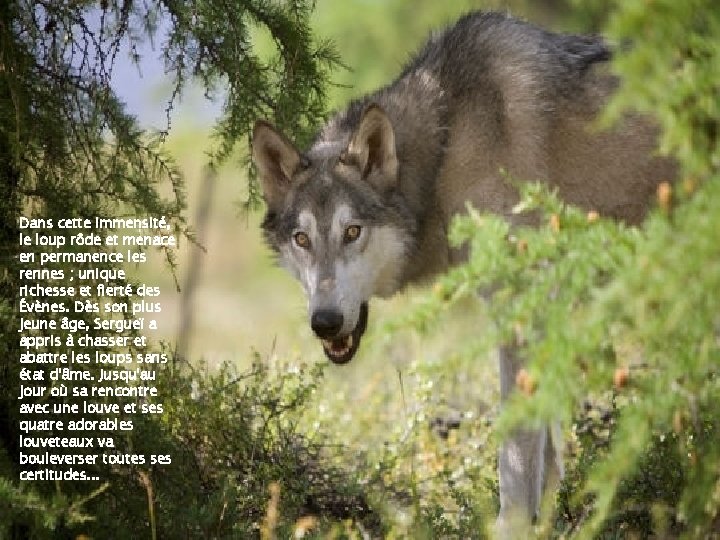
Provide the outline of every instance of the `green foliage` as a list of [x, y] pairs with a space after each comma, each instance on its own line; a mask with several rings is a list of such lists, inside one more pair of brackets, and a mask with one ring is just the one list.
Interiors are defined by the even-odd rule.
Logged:
[[631, 0], [626, 2], [619, 2], [608, 24], [608, 34], [620, 43], [629, 41], [637, 45], [624, 51], [612, 65], [624, 82], [608, 109], [606, 121], [618, 120], [625, 111], [636, 111], [651, 114], [661, 126], [660, 148], [662, 152], [676, 156], [682, 164], [685, 175], [703, 176], [716, 171], [720, 163], [720, 90], [716, 76], [720, 69], [720, 17], [715, 0], [693, 0], [684, 2]]
[[256, 358], [251, 370], [241, 373], [227, 364], [209, 374], [202, 364], [191, 372], [174, 370], [170, 365], [157, 370], [160, 391], [164, 396], [165, 414], [160, 422], [140, 413], [131, 417], [136, 428], [124, 435], [120, 452], [172, 455], [173, 465], [120, 467], [100, 466], [97, 471], [108, 480], [84, 498], [77, 497], [67, 483], [59, 483], [53, 496], [40, 496], [25, 485], [17, 486], [5, 479], [0, 482], [0, 494], [11, 502], [8, 508], [3, 507], [0, 534], [8, 537], [12, 522], [25, 524], [25, 534], [39, 538], [83, 534], [100, 538], [113, 529], [115, 538], [139, 538], [153, 531], [161, 538], [241, 538], [257, 536], [265, 522], [272, 484], [279, 485], [280, 501], [272, 528], [280, 537], [291, 537], [300, 517], [315, 516], [315, 530], [329, 530], [344, 519], [354, 519], [377, 532], [379, 524], [368, 506], [360, 485], [342, 470], [325, 463], [322, 431], [309, 438], [296, 429], [308, 399], [315, 391], [321, 376], [321, 369], [289, 366], [274, 374]]
[[[604, 434], [575, 438], [578, 448], [556, 510], [555, 531], [583, 538], [621, 534], [672, 534], [701, 539], [716, 529], [720, 513], [719, 380], [720, 276], [720, 163], [718, 151], [718, 33], [720, 14], [708, 3], [635, 2], [619, 3], [610, 18], [609, 32], [620, 40], [633, 38], [633, 46], [619, 53], [614, 65], [624, 82], [608, 113], [615, 120], [626, 110], [655, 114], [662, 128], [661, 149], [677, 158], [685, 179], [659, 198], [660, 206], [641, 229], [630, 228], [565, 205], [540, 185], [521, 185], [522, 202], [516, 210], [538, 212], [541, 227], [512, 229], [499, 217], [480, 215], [472, 209], [455, 223], [451, 235], [455, 244], [469, 243], [470, 260], [445, 276], [425, 304], [409, 319], [415, 326], [426, 329], [447, 306], [480, 290], [493, 291], [488, 309], [496, 323], [495, 332], [478, 339], [495, 344], [513, 341], [521, 345], [529, 361], [530, 396], [518, 392], [495, 426], [500, 436], [519, 423], [537, 425], [557, 417], [576, 430], [588, 423], [582, 402], [610, 402], [612, 411], [602, 423]], [[550, 535], [549, 522], [538, 529]]]
[[368, 487], [368, 493], [374, 508], [384, 509], [384, 523], [394, 537], [407, 538], [482, 538], [497, 509], [495, 463], [496, 447], [489, 428], [493, 412], [484, 406], [480, 412], [467, 403], [467, 410], [459, 411], [447, 402], [456, 382], [453, 377], [463, 374], [465, 366], [453, 366], [451, 362], [423, 364], [417, 361], [403, 374], [398, 373], [403, 410], [390, 431], [384, 434], [382, 447], [371, 447], [359, 456], [357, 468], [359, 476]]
[[[235, 3], [230, 10], [226, 3], [205, 0], [194, 2], [163, 1], [159, 3], [169, 15], [172, 25], [163, 53], [166, 65], [175, 76], [175, 94], [179, 95], [188, 76], [199, 78], [209, 94], [215, 93], [219, 87], [227, 90], [222, 117], [215, 131], [220, 143], [213, 157], [220, 161], [228, 157], [235, 144], [248, 134], [255, 120], [262, 117], [272, 119], [282, 130], [294, 134], [302, 145], [307, 143], [325, 109], [327, 70], [339, 61], [329, 42], [315, 43], [309, 24], [312, 2], [296, 0], [288, 2], [250, 1]], [[258, 27], [266, 29], [272, 41], [272, 53], [265, 57], [257, 54], [251, 39], [251, 31]]]
[[[98, 537], [107, 535], [107, 523], [117, 523], [117, 531], [135, 531], [129, 537], [146, 536], [149, 524], [138, 516], [147, 515], [152, 529], [175, 521], [188, 532], [212, 520], [209, 516], [184, 519], [178, 501], [192, 501], [200, 513], [209, 511], [203, 500], [222, 501], [223, 493], [238, 491], [238, 475], [226, 475], [200, 486], [201, 475], [196, 475], [187, 499], [182, 496], [185, 477], [181, 463], [190, 471], [190, 452], [181, 445], [165, 418], [136, 417], [136, 430], [127, 436], [118, 450], [160, 453], [178, 450], [178, 468], [166, 484], [151, 471], [99, 464], [93, 472], [110, 482], [99, 489], [96, 483], [18, 482], [19, 460], [18, 394], [20, 363], [18, 296], [20, 285], [58, 285], [50, 279], [20, 279], [18, 216], [44, 219], [134, 216], [164, 218], [176, 236], [194, 240], [183, 213], [186, 203], [183, 178], [164, 146], [164, 134], [145, 133], [114, 92], [111, 84], [116, 57], [129, 49], [138, 63], [137, 46], [144, 40], [157, 38], [176, 89], [167, 107], [168, 113], [191, 78], [199, 79], [208, 94], [227, 87], [227, 97], [211, 157], [213, 167], [226, 158], [237, 141], [248, 135], [255, 117], [269, 117], [302, 140], [307, 137], [323, 114], [326, 70], [336, 59], [329, 45], [315, 43], [308, 24], [311, 1], [275, 2], [248, 0], [232, 4], [215, 1], [174, 2], [170, 1], [33, 2], [17, 0], [0, 3], [0, 198], [2, 266], [0, 273], [0, 353], [5, 360], [0, 365], [0, 409], [1, 535], [13, 537], [57, 537], [92, 519], [98, 519]], [[259, 61], [249, 40], [250, 27], [264, 26], [273, 37], [274, 52], [267, 61]], [[282, 464], [300, 458], [300, 449], [283, 445]], [[238, 443], [270, 445], [255, 429]], [[158, 377], [170, 376], [181, 388], [187, 374], [158, 372]], [[67, 251], [74, 250], [66, 238], [79, 231], [55, 228], [52, 233], [65, 236]], [[97, 252], [108, 251], [103, 241], [108, 229], [91, 230], [100, 236], [102, 245], [90, 249]], [[105, 280], [88, 280], [94, 294], [83, 299], [101, 303], [94, 285]], [[24, 318], [61, 318], [63, 313], [25, 314]], [[153, 488], [157, 496], [157, 513], [148, 513]], [[278, 474], [271, 466], [276, 455], [258, 454], [269, 461], [267, 474]], [[285, 389], [266, 388], [267, 396], [285, 396]], [[165, 253], [171, 272], [176, 263], [172, 251]], [[74, 297], [61, 298], [72, 314]], [[256, 491], [255, 512], [266, 495]], [[259, 411], [269, 405], [254, 394]], [[213, 402], [215, 414], [228, 404]], [[138, 496], [139, 481], [149, 496]], [[128, 297], [112, 297], [112, 301], [129, 302]], [[222, 514], [218, 507], [210, 505], [215, 517]], [[71, 266], [57, 266], [69, 275]], [[111, 265], [93, 264], [96, 268], [109, 269]], [[180, 361], [170, 369], [183, 370]], [[228, 431], [217, 426], [219, 437]], [[79, 402], [70, 395], [65, 403]], [[266, 436], [281, 437], [278, 430]], [[288, 443], [276, 438], [272, 444]], [[55, 347], [52, 352], [68, 352]]]
[[71, 502], [63, 492], [57, 492], [49, 497], [43, 497], [25, 485], [17, 485], [5, 478], [0, 478], [0, 496], [5, 502], [0, 509], [1, 524], [0, 531], [6, 537], [10, 536], [13, 524], [23, 521], [29, 525], [25, 531], [33, 531], [38, 538], [48, 531], [56, 530], [59, 524], [64, 522], [71, 526], [79, 526], [95, 519], [87, 514], [83, 506], [107, 488], [107, 484], [102, 484], [99, 488], [82, 499], [77, 499]]
[[[528, 373], [537, 386], [531, 398], [518, 393], [495, 427], [501, 436], [518, 423], [538, 424], [558, 418], [577, 426], [579, 405], [592, 395], [598, 399], [613, 392], [617, 418], [608, 427], [612, 432], [608, 451], [597, 452], [600, 439], [594, 437], [580, 445], [583, 456], [567, 479], [575, 495], [568, 504], [577, 505], [578, 492], [593, 493], [591, 509], [572, 512], [571, 526], [581, 531], [580, 537], [592, 536], [603, 527], [619, 531], [625, 505], [634, 500], [636, 511], [645, 516], [641, 530], [648, 530], [653, 508], [665, 508], [672, 524], [695, 538], [711, 530], [720, 508], [717, 497], [720, 457], [717, 447], [720, 386], [716, 372], [720, 356], [717, 334], [719, 309], [717, 297], [709, 292], [720, 290], [720, 250], [716, 241], [720, 223], [720, 181], [714, 176], [687, 202], [674, 209], [671, 216], [656, 212], [642, 232], [604, 219], [588, 219], [584, 211], [564, 206], [537, 184], [523, 187], [524, 208], [541, 208], [547, 224], [539, 229], [521, 228], [511, 231], [502, 219], [470, 212], [468, 218], [458, 219], [452, 233], [455, 243], [470, 242], [471, 256], [467, 264], [453, 270], [439, 283], [434, 296], [414, 315], [413, 324], [427, 326], [439, 312], [462, 297], [492, 286], [493, 296], [489, 309], [497, 330], [478, 339], [498, 344], [513, 340], [522, 344], [529, 361]], [[628, 368], [629, 384], [616, 378]]]

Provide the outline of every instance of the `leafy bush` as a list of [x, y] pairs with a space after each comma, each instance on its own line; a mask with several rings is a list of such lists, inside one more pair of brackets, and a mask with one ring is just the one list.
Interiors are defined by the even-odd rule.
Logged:
[[[720, 230], [720, 92], [716, 75], [720, 70], [720, 15], [710, 0], [684, 3], [631, 1], [617, 4], [609, 21], [609, 33], [620, 42], [631, 40], [633, 46], [620, 52], [613, 66], [625, 82], [609, 107], [606, 123], [619, 118], [627, 110], [652, 114], [662, 127], [661, 150], [678, 158], [683, 179], [673, 186], [663, 184], [658, 193], [658, 207], [641, 229], [631, 228], [563, 204], [540, 185], [523, 185], [521, 209], [537, 209], [546, 221], [539, 229], [511, 228], [501, 219], [470, 210], [468, 217], [457, 219], [451, 234], [454, 244], [469, 243], [471, 251], [469, 261], [443, 278], [430, 299], [409, 319], [418, 327], [427, 328], [446, 307], [480, 289], [495, 291], [488, 309], [497, 323], [493, 335], [480, 338], [499, 344], [511, 339], [520, 342], [529, 361], [523, 387], [496, 425], [501, 435], [520, 422], [537, 425], [556, 418], [584, 433], [572, 439], [577, 444], [578, 460], [573, 462], [560, 497], [555, 523], [543, 523], [538, 531], [576, 534], [579, 538], [623, 534], [670, 534], [698, 538], [717, 532], [720, 517], [720, 455], [718, 419], [720, 415], [720, 244], [717, 237]], [[599, 403], [611, 411], [593, 430], [582, 406], [589, 398], [590, 411]]]
[[158, 368], [159, 391], [164, 397], [165, 412], [160, 422], [150, 415], [129, 416], [136, 427], [118, 442], [118, 453], [170, 454], [172, 465], [99, 466], [97, 472], [106, 482], [88, 496], [78, 496], [61, 484], [52, 497], [46, 498], [3, 479], [0, 487], [10, 506], [3, 510], [0, 532], [9, 537], [9, 526], [24, 527], [23, 535], [39, 538], [85, 534], [99, 539], [112, 529], [114, 538], [136, 538], [146, 536], [165, 538], [241, 538], [257, 536], [262, 532], [289, 538], [299, 526], [328, 531], [349, 518], [377, 535], [380, 526], [377, 518], [370, 509], [361, 486], [345, 472], [328, 464], [323, 456], [322, 431], [310, 438], [295, 428], [321, 376], [320, 368], [309, 369], [290, 366], [274, 374], [257, 357], [250, 371], [241, 373], [227, 365], [211, 372], [200, 366], [190, 373], [169, 368]]
[[[176, 426], [165, 419], [135, 418], [135, 430], [122, 440], [123, 451], [176, 454], [176, 468], [166, 471], [97, 465], [96, 473], [108, 482], [19, 482], [19, 347], [19, 285], [57, 285], [49, 280], [19, 280], [18, 218], [83, 218], [129, 216], [164, 217], [177, 237], [194, 240], [183, 213], [186, 204], [183, 178], [163, 147], [164, 134], [146, 134], [115, 92], [111, 82], [116, 58], [127, 47], [137, 58], [137, 44], [159, 36], [166, 67], [173, 78], [173, 95], [167, 106], [168, 118], [178, 96], [192, 78], [200, 79], [207, 93], [227, 89], [223, 113], [217, 125], [211, 158], [214, 166], [228, 157], [235, 145], [249, 134], [256, 117], [268, 116], [301, 139], [307, 138], [324, 111], [327, 69], [336, 59], [331, 47], [315, 40], [308, 27], [312, 1], [281, 3], [249, 0], [233, 3], [232, 10], [223, 2], [201, 0], [190, 2], [31, 2], [16, 0], [0, 3], [0, 205], [3, 270], [0, 274], [0, 419], [0, 534], [4, 537], [59, 537], [74, 531], [97, 531], [97, 537], [106, 537], [109, 525], [117, 525], [113, 534], [136, 537], [159, 531], [170, 537], [202, 530], [209, 536], [225, 534], [226, 520], [231, 514], [238, 527], [252, 527], [258, 513], [263, 511], [269, 477], [281, 477], [294, 462], [294, 486], [285, 489], [289, 501], [301, 487], [320, 484], [299, 474], [316, 470], [314, 450], [269, 419], [267, 433], [255, 425], [277, 404], [293, 409], [300, 404], [301, 392], [290, 402], [282, 401], [292, 394], [286, 387], [273, 387], [260, 373], [254, 373], [242, 394], [235, 386], [220, 398], [214, 395], [226, 372], [198, 381], [209, 388], [201, 400], [210, 409], [194, 410], [195, 401], [175, 398]], [[221, 505], [243, 489], [239, 471], [259, 459], [268, 459], [266, 469], [246, 478], [256, 490], [242, 502], [225, 509]], [[263, 27], [273, 38], [273, 51], [260, 60], [249, 39], [252, 28]], [[186, 390], [193, 373], [175, 371], [179, 363], [157, 374], [169, 388]], [[237, 449], [238, 471], [220, 474], [212, 468]], [[197, 441], [190, 420], [217, 429]], [[328, 496], [320, 490], [308, 490], [322, 510], [330, 504]], [[248, 408], [247, 412], [229, 413], [238, 404]], [[175, 266], [172, 252], [166, 252], [171, 272]], [[71, 235], [75, 230], [55, 230], [56, 235]], [[138, 477], [146, 496], [138, 496]], [[84, 299], [97, 302], [103, 300], [94, 294]], [[62, 298], [73, 313], [71, 298]], [[109, 231], [92, 229], [102, 238]], [[301, 509], [299, 499], [288, 508]], [[39, 317], [62, 317], [56, 313]], [[68, 352], [58, 347], [51, 352]]]

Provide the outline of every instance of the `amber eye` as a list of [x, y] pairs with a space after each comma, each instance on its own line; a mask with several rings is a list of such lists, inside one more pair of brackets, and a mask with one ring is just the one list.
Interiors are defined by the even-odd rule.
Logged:
[[307, 234], [303, 232], [298, 232], [294, 234], [294, 240], [297, 246], [304, 249], [309, 249], [310, 245], [310, 240]]
[[358, 239], [361, 233], [361, 227], [357, 225], [351, 225], [345, 230], [344, 237], [344, 242], [347, 243], [353, 242]]

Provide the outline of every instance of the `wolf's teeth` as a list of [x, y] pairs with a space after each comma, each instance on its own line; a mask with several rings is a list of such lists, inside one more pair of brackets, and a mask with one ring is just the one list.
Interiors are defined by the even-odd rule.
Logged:
[[349, 335], [339, 340], [334, 340], [320, 339], [325, 349], [332, 355], [338, 357], [342, 356], [348, 353], [352, 347], [354, 340], [352, 335]]

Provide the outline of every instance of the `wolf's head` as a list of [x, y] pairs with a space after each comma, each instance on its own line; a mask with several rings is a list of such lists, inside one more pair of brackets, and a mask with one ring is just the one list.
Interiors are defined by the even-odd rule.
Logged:
[[280, 262], [301, 282], [307, 294], [310, 324], [330, 360], [339, 364], [348, 362], [356, 352], [367, 323], [369, 298], [374, 295], [388, 296], [399, 288], [409, 244], [408, 217], [398, 190], [398, 165], [393, 128], [389, 119], [379, 106], [372, 105], [366, 108], [354, 129], [336, 130], [329, 140], [320, 139], [305, 153], [300, 153], [287, 138], [264, 121], [257, 122], [253, 132], [252, 155], [258, 171], [267, 210], [263, 225], [266, 240], [279, 257]]

